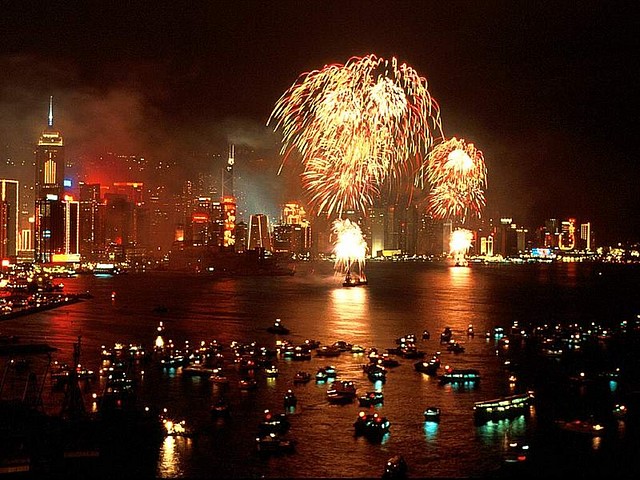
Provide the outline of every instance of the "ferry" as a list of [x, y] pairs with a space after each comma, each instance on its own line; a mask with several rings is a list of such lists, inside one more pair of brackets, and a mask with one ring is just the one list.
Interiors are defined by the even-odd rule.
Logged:
[[440, 375], [439, 379], [441, 383], [476, 383], [480, 381], [480, 371], [473, 369], [449, 369], [442, 375]]
[[516, 417], [522, 415], [526, 415], [529, 411], [534, 396], [532, 392], [523, 393], [475, 403], [473, 408], [475, 417], [477, 421], [483, 421], [503, 419]]

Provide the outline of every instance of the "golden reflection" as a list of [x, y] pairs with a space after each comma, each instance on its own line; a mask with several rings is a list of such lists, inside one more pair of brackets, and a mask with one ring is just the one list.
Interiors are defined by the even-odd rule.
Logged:
[[176, 439], [172, 436], [166, 436], [161, 448], [159, 461], [158, 464], [158, 474], [160, 478], [174, 477], [179, 475], [179, 465], [176, 458], [180, 457], [176, 451]]
[[[366, 338], [370, 335], [368, 307], [368, 291], [366, 287], [352, 287], [350, 288], [336, 288], [331, 293], [331, 301], [330, 310], [331, 318], [328, 323], [328, 330], [332, 332], [339, 337], [354, 339], [354, 333]], [[365, 343], [360, 340], [359, 343]]]

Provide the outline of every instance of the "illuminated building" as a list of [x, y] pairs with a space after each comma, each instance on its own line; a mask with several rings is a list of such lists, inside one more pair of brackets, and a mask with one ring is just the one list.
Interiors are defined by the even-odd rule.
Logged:
[[382, 256], [385, 246], [384, 238], [385, 232], [385, 208], [379, 207], [374, 207], [369, 210], [370, 240], [370, 244], [368, 246], [373, 257]]
[[543, 234], [543, 246], [546, 248], [554, 248], [558, 246], [559, 235], [558, 222], [556, 218], [546, 219]]
[[19, 243], [19, 222], [19, 182], [15, 180], [0, 179], [0, 259], [16, 259]]
[[235, 249], [236, 253], [244, 253], [247, 248], [247, 237], [248, 227], [246, 223], [241, 221], [236, 224], [235, 229]]
[[561, 225], [561, 233], [560, 231], [558, 246], [560, 250], [566, 251], [570, 251], [574, 249], [576, 245], [575, 226], [575, 218], [571, 218], [562, 222]]
[[251, 215], [249, 225], [249, 236], [247, 249], [250, 250], [261, 249], [267, 251], [272, 251], [270, 234], [268, 226], [268, 219], [266, 215], [262, 214], [258, 214], [254, 215]]
[[101, 202], [100, 188], [100, 184], [87, 184], [80, 181], [79, 186], [80, 230], [79, 234], [80, 238], [80, 253], [85, 258], [91, 258], [95, 255], [97, 255], [104, 249], [104, 236], [103, 221], [105, 205]]
[[580, 238], [584, 247], [584, 250], [588, 252], [592, 251], [592, 238], [591, 223], [587, 222], [580, 225]]
[[518, 253], [522, 253], [528, 250], [527, 239], [528, 230], [521, 227], [516, 228], [517, 248]]
[[36, 192], [36, 199], [43, 199], [50, 195], [55, 195], [61, 198], [64, 192], [64, 170], [65, 164], [63, 139], [59, 131], [54, 130], [53, 125], [53, 97], [50, 97], [48, 121], [47, 127], [42, 133], [39, 139], [36, 150], [36, 180], [35, 184]]
[[235, 243], [235, 233], [236, 211], [236, 202], [234, 197], [230, 196], [225, 196], [222, 200], [221, 207], [222, 207], [224, 227], [223, 234], [223, 240], [222, 247], [233, 247]]
[[282, 209], [281, 224], [274, 227], [273, 236], [273, 247], [274, 253], [301, 255], [310, 255], [312, 246], [311, 233], [311, 227], [306, 217], [306, 213], [303, 207], [297, 203], [293, 202], [282, 205]]

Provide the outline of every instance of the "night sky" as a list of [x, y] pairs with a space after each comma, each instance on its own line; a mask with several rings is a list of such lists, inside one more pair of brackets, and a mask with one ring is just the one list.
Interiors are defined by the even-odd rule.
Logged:
[[217, 151], [229, 141], [266, 151], [265, 160], [276, 166], [281, 160], [277, 155], [278, 139], [265, 124], [276, 101], [301, 73], [371, 53], [409, 64], [427, 80], [430, 92], [440, 106], [445, 135], [465, 138], [483, 151], [488, 170], [486, 217], [510, 216], [519, 224], [534, 227], [551, 217], [591, 221], [599, 243], [640, 239], [640, 173], [636, 144], [638, 102], [640, 14], [635, 1], [526, 2], [502, 1], [239, 1], [218, 0], [197, 2], [92, 2], [5, 2], [0, 17], [0, 138], [3, 144], [34, 143], [45, 124], [49, 94], [55, 97], [56, 126], [63, 132], [71, 156], [95, 155], [102, 149], [165, 158], [184, 157], [184, 151]]

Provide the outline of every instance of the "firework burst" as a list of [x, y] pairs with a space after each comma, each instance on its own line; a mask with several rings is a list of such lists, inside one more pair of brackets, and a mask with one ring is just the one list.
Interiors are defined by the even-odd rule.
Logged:
[[364, 271], [365, 259], [367, 251], [367, 245], [359, 225], [347, 219], [339, 219], [333, 222], [332, 232], [336, 240], [334, 250], [336, 258], [335, 265], [335, 272], [341, 274], [353, 274], [364, 280]]
[[430, 185], [430, 191], [428, 199], [429, 209], [434, 217], [439, 219], [458, 218], [464, 221], [471, 213], [479, 217], [486, 203], [484, 193], [487, 181], [486, 168], [482, 152], [476, 148], [473, 143], [466, 143], [464, 139], [454, 137], [437, 145], [429, 154], [425, 163], [420, 170], [417, 183]]
[[399, 65], [396, 59], [387, 60], [371, 55], [364, 57], [354, 57], [344, 64], [333, 65], [302, 75], [278, 100], [267, 124], [275, 122], [275, 130], [281, 129], [283, 165], [294, 150], [300, 154], [303, 166], [302, 182], [316, 211], [341, 216], [343, 211], [350, 209], [364, 211], [379, 194], [383, 183], [400, 184], [416, 171], [433, 142], [432, 132], [442, 133], [439, 108], [428, 92], [426, 80], [405, 64]]

